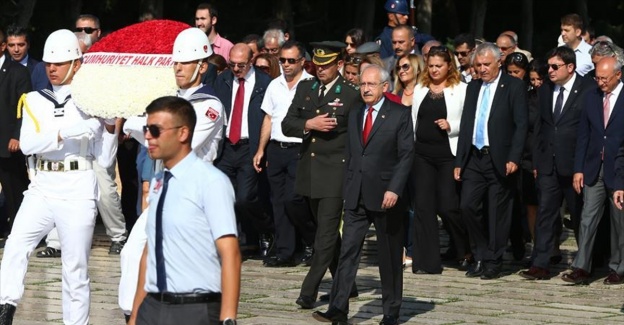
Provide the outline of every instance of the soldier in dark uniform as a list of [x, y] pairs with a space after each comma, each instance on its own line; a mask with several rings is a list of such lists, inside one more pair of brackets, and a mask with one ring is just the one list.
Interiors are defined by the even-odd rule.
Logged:
[[[311, 43], [314, 47], [313, 61], [316, 66], [316, 77], [301, 81], [287, 114], [282, 123], [282, 130], [286, 136], [301, 137], [303, 141], [296, 173], [296, 193], [308, 198], [317, 227], [314, 248], [315, 252], [312, 260], [311, 267], [302, 285], [300, 295], [296, 303], [305, 309], [313, 308], [317, 297], [319, 285], [328, 267], [333, 275], [337, 264], [340, 237], [339, 228], [343, 206], [342, 189], [347, 133], [347, 118], [349, 110], [361, 108], [363, 104], [357, 87], [344, 79], [339, 73], [343, 63], [339, 56], [340, 50], [346, 46], [343, 42], [325, 42]], [[351, 296], [357, 296], [357, 291], [354, 285]]]

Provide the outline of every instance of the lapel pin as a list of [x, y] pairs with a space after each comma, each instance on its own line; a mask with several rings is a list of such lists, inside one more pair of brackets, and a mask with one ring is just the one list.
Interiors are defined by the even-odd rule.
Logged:
[[577, 93], [578, 91], [579, 90], [575, 90], [574, 93]]
[[383, 118], [381, 119], [385, 118], [385, 115], [380, 116]]
[[316, 113], [319, 114], [320, 112], [320, 110], [316, 110]]
[[502, 83], [500, 87], [502, 88], [506, 85], [503, 84]]

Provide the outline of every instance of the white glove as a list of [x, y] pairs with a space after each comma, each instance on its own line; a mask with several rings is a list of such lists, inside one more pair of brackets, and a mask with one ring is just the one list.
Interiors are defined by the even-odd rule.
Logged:
[[69, 127], [59, 130], [59, 136], [63, 139], [71, 138], [89, 134], [96, 134], [102, 126], [101, 122], [96, 118], [91, 118], [73, 126]]

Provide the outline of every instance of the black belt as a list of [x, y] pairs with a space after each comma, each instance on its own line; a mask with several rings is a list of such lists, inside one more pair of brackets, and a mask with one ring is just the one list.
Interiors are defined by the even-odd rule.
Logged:
[[148, 293], [148, 297], [149, 296], [157, 300], [157, 301], [169, 304], [187, 304], [202, 303], [221, 302], [221, 293]]
[[228, 137], [227, 142], [227, 143], [233, 146], [244, 145], [248, 144], [249, 143], [249, 139], [248, 138], [244, 139], [241, 139], [235, 144], [230, 141]]
[[472, 146], [473, 151], [477, 154], [480, 155], [489, 155], [490, 153], [490, 148], [489, 146], [485, 146], [480, 149], [474, 146]]
[[282, 142], [274, 140], [270, 140], [270, 142], [275, 144], [279, 146], [279, 147], [283, 149], [295, 147], [296, 147], [302, 144], [300, 143], [286, 142]]

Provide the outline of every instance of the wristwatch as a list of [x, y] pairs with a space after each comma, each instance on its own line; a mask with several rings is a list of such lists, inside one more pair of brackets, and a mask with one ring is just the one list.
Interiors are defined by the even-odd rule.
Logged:
[[237, 325], [237, 323], [235, 319], [227, 318], [222, 321], [219, 322], [220, 325]]

